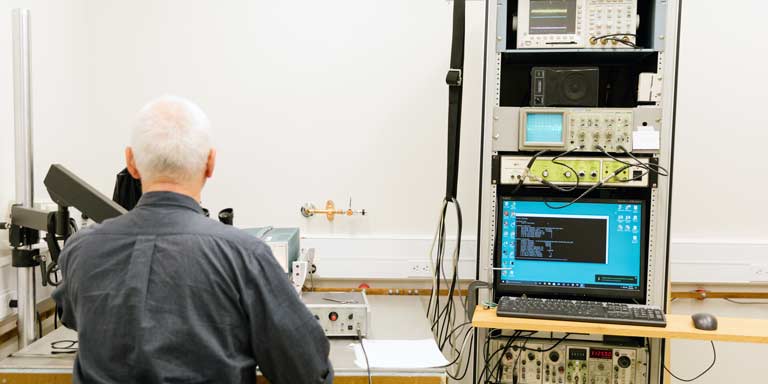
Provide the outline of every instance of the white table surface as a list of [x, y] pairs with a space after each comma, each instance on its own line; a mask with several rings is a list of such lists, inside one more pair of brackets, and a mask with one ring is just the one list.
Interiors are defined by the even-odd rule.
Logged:
[[[389, 340], [393, 339], [412, 340], [432, 338], [428, 322], [425, 316], [426, 298], [414, 296], [368, 296], [371, 309], [371, 326], [368, 338], [374, 340]], [[0, 372], [11, 373], [72, 373], [74, 355], [51, 354], [51, 342], [59, 340], [74, 340], [77, 336], [75, 331], [60, 327], [24, 349], [0, 361]], [[355, 376], [366, 375], [366, 367], [358, 367], [355, 362], [356, 358], [353, 350], [350, 345], [358, 342], [355, 338], [331, 338], [330, 358], [337, 376]], [[445, 370], [441, 368], [417, 369], [372, 369], [372, 375], [381, 376], [436, 376], [443, 377]]]

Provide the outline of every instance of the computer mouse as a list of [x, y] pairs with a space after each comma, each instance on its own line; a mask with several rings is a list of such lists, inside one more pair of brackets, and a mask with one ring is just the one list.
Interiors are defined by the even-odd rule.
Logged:
[[711, 314], [705, 313], [697, 313], [692, 315], [693, 324], [696, 329], [712, 331], [717, 329], [717, 320], [715, 316]]

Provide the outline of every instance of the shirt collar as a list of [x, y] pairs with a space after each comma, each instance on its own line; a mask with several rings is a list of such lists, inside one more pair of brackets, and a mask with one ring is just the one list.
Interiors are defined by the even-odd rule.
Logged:
[[202, 207], [192, 198], [186, 195], [174, 192], [166, 191], [155, 191], [144, 193], [137, 204], [137, 207], [145, 206], [149, 207], [158, 206], [174, 206], [189, 209], [201, 214], [203, 213]]

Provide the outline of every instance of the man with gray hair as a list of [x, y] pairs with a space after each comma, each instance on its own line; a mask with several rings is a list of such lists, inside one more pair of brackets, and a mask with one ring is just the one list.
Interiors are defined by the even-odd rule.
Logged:
[[78, 331], [79, 345], [73, 376], [74, 383], [255, 383], [257, 367], [272, 384], [333, 383], [333, 371], [328, 359], [329, 343], [318, 323], [301, 301], [266, 244], [242, 231], [207, 218], [199, 205], [201, 190], [214, 171], [216, 153], [211, 143], [208, 119], [200, 108], [185, 99], [167, 96], [147, 104], [140, 113], [125, 154], [128, 169], [132, 176], [141, 180], [143, 195], [135, 208], [126, 214], [80, 231], [69, 240], [60, 258], [63, 282], [52, 295], [62, 310], [62, 323]]

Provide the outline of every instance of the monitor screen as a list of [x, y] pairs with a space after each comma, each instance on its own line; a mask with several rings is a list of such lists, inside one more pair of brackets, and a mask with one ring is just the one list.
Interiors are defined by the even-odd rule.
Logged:
[[577, 0], [530, 0], [529, 28], [529, 33], [533, 35], [552, 34], [574, 34], [576, 30], [577, 14], [576, 16]]
[[501, 291], [508, 290], [529, 294], [535, 292], [569, 294], [581, 296], [637, 298], [643, 298], [644, 280], [643, 271], [645, 263], [645, 203], [641, 200], [584, 200], [560, 209], [566, 202], [527, 198], [502, 198], [498, 248], [500, 252], [499, 262]]
[[564, 142], [564, 115], [562, 112], [556, 113], [550, 113], [528, 112], [525, 117], [525, 144], [530, 145], [562, 145]]

